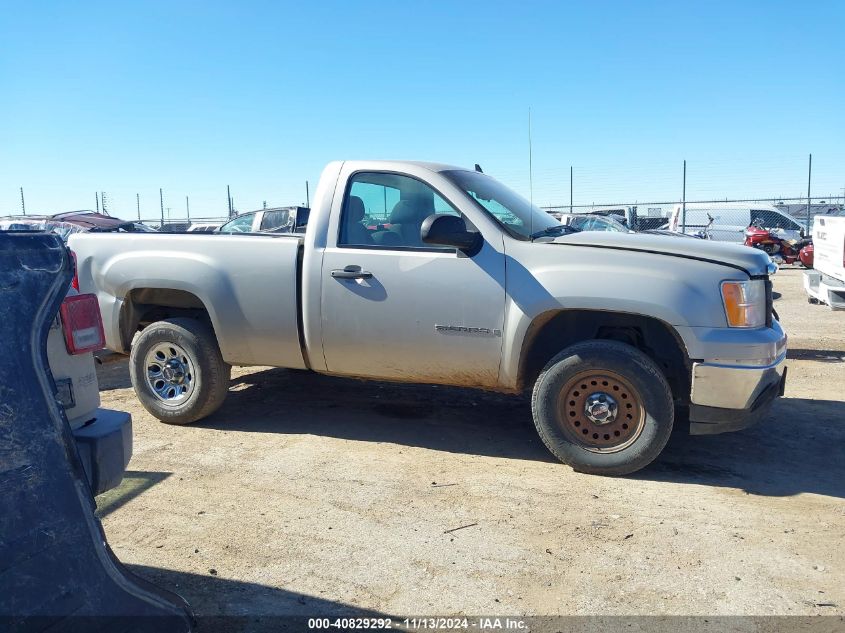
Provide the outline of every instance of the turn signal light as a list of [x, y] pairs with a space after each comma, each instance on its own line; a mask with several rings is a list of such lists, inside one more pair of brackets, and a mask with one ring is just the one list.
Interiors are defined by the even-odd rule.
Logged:
[[747, 328], [762, 327], [766, 322], [765, 308], [766, 302], [765, 284], [763, 280], [750, 280], [748, 281], [724, 281], [721, 285], [721, 290], [726, 317], [729, 326]]
[[65, 341], [68, 352], [73, 355], [81, 354], [101, 349], [105, 346], [105, 340], [103, 326], [97, 298], [94, 294], [81, 294], [66, 297], [60, 308], [60, 313]]

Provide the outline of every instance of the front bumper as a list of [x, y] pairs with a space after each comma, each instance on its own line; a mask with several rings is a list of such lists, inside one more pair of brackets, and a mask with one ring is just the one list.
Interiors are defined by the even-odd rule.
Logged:
[[786, 378], [786, 367], [776, 381], [768, 384], [759, 394], [750, 407], [743, 409], [734, 409], [692, 404], [690, 406], [690, 435], [716, 434], [740, 430], [748, 427], [758, 422], [768, 411], [773, 401], [784, 393]]
[[714, 363], [694, 363], [692, 373], [692, 386], [690, 408], [690, 434], [715, 434], [743, 429], [757, 422], [768, 410], [772, 402], [784, 393], [786, 374], [785, 360], [786, 354], [785, 348], [774, 362], [764, 365], [730, 365]]
[[85, 472], [94, 495], [98, 495], [119, 485], [132, 455], [132, 426], [131, 415], [127, 412], [117, 411], [99, 408], [93, 421], [87, 425], [72, 431]]

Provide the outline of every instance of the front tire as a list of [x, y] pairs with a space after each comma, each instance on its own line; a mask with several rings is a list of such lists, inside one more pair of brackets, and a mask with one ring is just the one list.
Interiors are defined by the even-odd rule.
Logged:
[[645, 467], [659, 455], [670, 438], [674, 420], [674, 409], [671, 391], [663, 373], [651, 359], [638, 349], [617, 341], [595, 340], [575, 344], [562, 351], [548, 363], [535, 383], [532, 396], [532, 412], [539, 435], [547, 447], [559, 460], [580, 472], [603, 475], [626, 475]]
[[135, 341], [130, 354], [130, 377], [136, 394], [145, 409], [162, 422], [178, 425], [190, 424], [211, 414], [221, 406], [228, 392], [231, 368], [222, 358], [213, 330], [205, 323], [191, 318], [173, 318], [156, 322], [144, 329]]

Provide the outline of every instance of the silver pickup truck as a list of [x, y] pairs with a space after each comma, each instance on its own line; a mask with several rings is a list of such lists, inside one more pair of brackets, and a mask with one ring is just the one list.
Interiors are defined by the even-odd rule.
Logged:
[[770, 275], [776, 270], [763, 252], [745, 247], [675, 237], [573, 231], [486, 174], [447, 165], [399, 161], [332, 161], [322, 172], [305, 234], [80, 234], [69, 239], [77, 256], [80, 290], [98, 294], [109, 349], [130, 355], [131, 380], [145, 408], [164, 423], [186, 424], [212, 414], [226, 398], [231, 365], [268, 365], [370, 379], [453, 385], [516, 393], [531, 389], [532, 415], [541, 438], [554, 455], [579, 471], [613, 475], [630, 473], [647, 465], [662, 451], [672, 431], [676, 407], [689, 410], [691, 433], [715, 433], [743, 428], [758, 419], [783, 390], [786, 335], [773, 315]]

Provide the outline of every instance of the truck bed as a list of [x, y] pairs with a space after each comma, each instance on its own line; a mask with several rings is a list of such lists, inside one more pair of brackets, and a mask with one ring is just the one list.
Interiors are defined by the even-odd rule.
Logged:
[[127, 321], [144, 311], [146, 304], [163, 298], [179, 308], [206, 308], [217, 336], [224, 361], [234, 365], [271, 365], [305, 369], [299, 336], [298, 281], [303, 235], [280, 234], [222, 235], [214, 234], [88, 233], [71, 236], [69, 246], [76, 253], [80, 291], [97, 293], [103, 318], [108, 349], [126, 353], [133, 333], [125, 331]]

